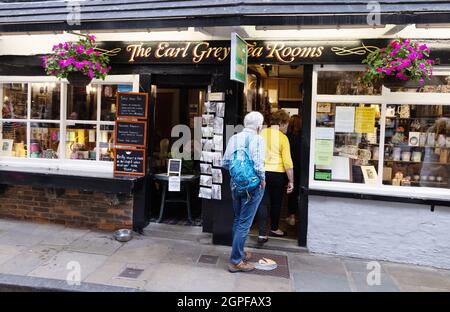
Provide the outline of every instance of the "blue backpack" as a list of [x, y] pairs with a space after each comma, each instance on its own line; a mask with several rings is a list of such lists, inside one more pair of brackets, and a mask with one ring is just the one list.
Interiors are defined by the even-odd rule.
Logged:
[[257, 175], [255, 170], [253, 161], [250, 156], [249, 148], [249, 136], [247, 136], [244, 147], [239, 148], [234, 152], [229, 168], [231, 179], [239, 195], [247, 194], [255, 190], [260, 184], [260, 179]]

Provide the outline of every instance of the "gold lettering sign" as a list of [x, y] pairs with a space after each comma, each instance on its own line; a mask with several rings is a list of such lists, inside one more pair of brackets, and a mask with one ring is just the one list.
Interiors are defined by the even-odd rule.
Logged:
[[[165, 41], [163, 42], [131, 43], [124, 48], [121, 56], [126, 57], [127, 63], [142, 62], [166, 62], [173, 63], [178, 62], [198, 64], [212, 64], [223, 63], [229, 58], [231, 50], [228, 42], [222, 41], [182, 42]], [[320, 58], [341, 57], [345, 57], [351, 55], [363, 55], [376, 49], [376, 46], [362, 44], [358, 42], [360, 46], [353, 45], [349, 47], [341, 46], [332, 46], [326, 42], [297, 42], [293, 41], [289, 42], [281, 42], [252, 41], [248, 43], [248, 58], [254, 62], [259, 60], [264, 61], [288, 64], [307, 60], [312, 61]]]

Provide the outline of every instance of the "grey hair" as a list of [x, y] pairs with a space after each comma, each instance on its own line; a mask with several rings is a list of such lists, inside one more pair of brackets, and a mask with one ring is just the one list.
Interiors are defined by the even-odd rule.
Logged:
[[247, 113], [244, 119], [244, 126], [245, 128], [249, 128], [254, 130], [258, 130], [261, 129], [264, 121], [264, 117], [261, 113], [256, 111], [252, 111], [252, 112]]

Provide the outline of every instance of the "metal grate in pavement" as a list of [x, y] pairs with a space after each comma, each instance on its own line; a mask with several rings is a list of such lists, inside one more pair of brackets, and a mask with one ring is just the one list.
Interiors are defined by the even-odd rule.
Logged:
[[273, 254], [259, 253], [252, 253], [251, 257], [248, 262], [256, 263], [263, 258], [268, 258], [274, 260], [277, 264], [277, 268], [273, 270], [269, 271], [260, 270], [256, 269], [247, 273], [252, 274], [278, 277], [285, 278], [290, 278], [289, 266], [288, 265], [288, 260], [286, 256]]
[[125, 268], [119, 275], [119, 277], [130, 278], [135, 279], [139, 277], [142, 273], [145, 270], [141, 269], [129, 268]]
[[198, 263], [211, 264], [216, 264], [218, 260], [218, 256], [205, 255], [201, 255], [198, 260]]

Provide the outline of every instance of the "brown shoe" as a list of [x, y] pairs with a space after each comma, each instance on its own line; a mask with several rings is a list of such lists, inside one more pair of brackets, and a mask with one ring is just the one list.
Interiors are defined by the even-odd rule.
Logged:
[[254, 270], [255, 268], [252, 264], [242, 261], [237, 265], [230, 263], [228, 267], [229, 268], [229, 272], [233, 273], [240, 272], [248, 272]]
[[251, 259], [252, 255], [250, 252], [244, 252], [244, 256], [242, 260], [245, 262], [247, 262]]

